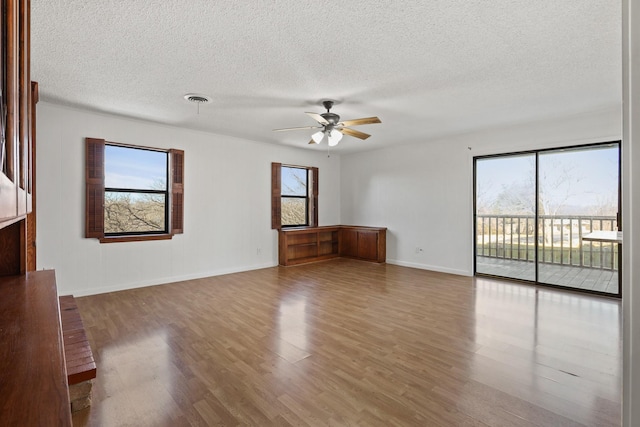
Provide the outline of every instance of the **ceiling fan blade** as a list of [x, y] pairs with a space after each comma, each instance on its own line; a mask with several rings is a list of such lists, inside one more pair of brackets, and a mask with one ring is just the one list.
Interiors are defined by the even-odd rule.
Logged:
[[381, 123], [380, 119], [377, 117], [370, 117], [366, 118], [363, 118], [350, 120], [346, 120], [340, 123], [344, 126], [354, 126], [359, 125], [370, 124]]
[[319, 126], [305, 126], [301, 127], [283, 128], [278, 129], [274, 129], [272, 130], [278, 132], [282, 131], [301, 130], [306, 130], [311, 129], [322, 128]]
[[312, 118], [319, 123], [323, 125], [326, 125], [330, 123], [321, 115], [317, 113], [307, 112], [304, 113], [308, 115]]
[[364, 140], [371, 136], [370, 135], [353, 129], [347, 128], [343, 128], [339, 130], [344, 134], [345, 134]]

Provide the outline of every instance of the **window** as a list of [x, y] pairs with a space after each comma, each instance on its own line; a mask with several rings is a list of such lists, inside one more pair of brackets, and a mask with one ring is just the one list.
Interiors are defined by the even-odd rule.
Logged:
[[283, 227], [306, 226], [317, 226], [318, 222], [318, 169], [311, 167], [284, 165], [277, 163], [272, 163], [272, 229], [278, 229]]
[[183, 233], [183, 162], [184, 152], [180, 150], [164, 150], [113, 143], [98, 139], [86, 138], [86, 227], [85, 236], [97, 238], [105, 242], [170, 238], [174, 234]]
[[105, 236], [168, 232], [168, 221], [167, 202], [169, 197], [167, 177], [168, 171], [168, 152], [122, 146], [105, 143], [105, 162], [104, 229]]
[[281, 168], [281, 226], [306, 226], [309, 224], [308, 217], [308, 170], [304, 168], [283, 166]]

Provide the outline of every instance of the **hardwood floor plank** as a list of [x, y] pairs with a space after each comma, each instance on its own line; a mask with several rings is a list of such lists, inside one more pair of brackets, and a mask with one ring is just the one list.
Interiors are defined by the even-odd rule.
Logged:
[[345, 259], [337, 259], [320, 263], [290, 267], [278, 267], [93, 296], [76, 299], [98, 367], [92, 407], [73, 415], [75, 425], [151, 425], [370, 426], [620, 426], [621, 378], [620, 304], [618, 300], [569, 293], [496, 280], [458, 276], [385, 264], [381, 265]]

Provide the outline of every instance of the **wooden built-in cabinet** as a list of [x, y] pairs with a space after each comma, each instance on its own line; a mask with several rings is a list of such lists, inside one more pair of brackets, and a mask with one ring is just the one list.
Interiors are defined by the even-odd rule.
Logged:
[[35, 259], [29, 261], [28, 256], [35, 257], [35, 215], [29, 222], [34, 229], [28, 230], [27, 216], [32, 213], [34, 204], [34, 154], [33, 138], [35, 130], [34, 107], [37, 97], [37, 84], [30, 82], [30, 2], [25, 0], [0, 0], [1, 17], [0, 28], [2, 47], [0, 58], [0, 78], [1, 82], [0, 105], [0, 275], [24, 274], [30, 268], [35, 270]]
[[54, 271], [40, 271], [0, 278], [0, 370], [0, 390], [2, 390], [2, 400], [0, 404], [0, 424], [4, 426], [71, 426], [71, 410], [69, 398], [56, 282]]
[[1, 93], [0, 118], [0, 228], [24, 218], [31, 209], [31, 196], [33, 185], [31, 172], [32, 166], [32, 157], [31, 134], [32, 130], [31, 115], [31, 107], [33, 99], [30, 77], [29, 16], [29, 2], [16, 0], [1, 0], [2, 16], [1, 30], [3, 47], [1, 58], [0, 76], [2, 81]]
[[338, 256], [339, 246], [338, 235], [339, 237], [339, 227], [331, 226], [333, 227], [292, 228], [279, 230], [279, 265], [291, 265], [334, 258]]
[[339, 239], [340, 245], [339, 250], [340, 256], [355, 258], [374, 262], [383, 263], [386, 261], [386, 228], [363, 227], [353, 226], [340, 226]]
[[35, 271], [35, 173], [34, 141], [35, 129], [35, 106], [38, 96], [38, 85], [30, 80], [30, 0], [0, 0], [0, 37], [3, 41], [0, 54], [0, 301], [0, 425], [23, 426], [71, 426], [71, 416], [56, 283], [54, 271]]
[[349, 257], [372, 262], [382, 263], [386, 262], [386, 228], [373, 227], [345, 226], [333, 226], [279, 229], [279, 264], [285, 266], [324, 260], [337, 257]]

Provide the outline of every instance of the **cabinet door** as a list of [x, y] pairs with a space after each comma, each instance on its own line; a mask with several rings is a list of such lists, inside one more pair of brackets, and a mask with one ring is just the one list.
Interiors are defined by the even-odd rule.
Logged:
[[31, 162], [29, 158], [31, 152], [29, 135], [30, 121], [30, 99], [31, 93], [29, 63], [29, 18], [28, 1], [0, 1], [0, 36], [2, 40], [2, 49], [0, 53], [0, 228], [7, 226], [24, 216], [30, 211], [30, 191], [32, 187], [30, 171]]
[[358, 257], [358, 232], [354, 229], [340, 229], [339, 252], [341, 256], [354, 257]]
[[357, 246], [357, 256], [360, 258], [373, 261], [376, 261], [378, 257], [378, 231], [358, 231]]

